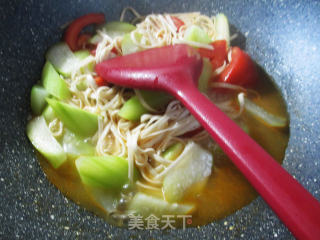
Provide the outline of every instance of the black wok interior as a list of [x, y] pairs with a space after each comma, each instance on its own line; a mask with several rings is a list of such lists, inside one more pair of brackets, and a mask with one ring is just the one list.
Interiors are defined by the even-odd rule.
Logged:
[[123, 8], [132, 5], [140, 14], [171, 12], [199, 11], [210, 16], [222, 11], [228, 16], [233, 32], [238, 32], [240, 37], [235, 43], [245, 48], [252, 57], [274, 80], [286, 101], [290, 118], [290, 138], [283, 166], [316, 197], [320, 199], [320, 86], [319, 76], [320, 72], [320, 2], [292, 0], [285, 1], [259, 1], [255, 0], [241, 1], [211, 1], [207, 0], [189, 1], [154, 1], [148, 0], [128, 1], [86, 0], [70, 1], [28, 0], [24, 1], [14, 0], [0, 0], [0, 31], [1, 35], [0, 48], [0, 164], [0, 239], [225, 239], [292, 239], [293, 237], [263, 200], [259, 198], [241, 210], [226, 218], [203, 227], [184, 230], [148, 231], [133, 231], [108, 225], [101, 219], [64, 197], [53, 185], [48, 182], [38, 163], [35, 153], [25, 134], [25, 125], [30, 116], [29, 97], [31, 86], [39, 80], [46, 50], [50, 46], [61, 39], [63, 25], [77, 17], [90, 12], [104, 12], [107, 20], [117, 20]]

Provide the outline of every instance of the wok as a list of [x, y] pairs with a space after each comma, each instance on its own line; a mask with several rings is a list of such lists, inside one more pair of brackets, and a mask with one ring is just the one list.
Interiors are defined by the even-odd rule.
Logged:
[[26, 122], [30, 116], [29, 97], [31, 87], [40, 77], [45, 52], [48, 47], [61, 39], [61, 26], [79, 16], [91, 12], [104, 12], [108, 20], [116, 20], [125, 6], [134, 6], [142, 15], [154, 12], [176, 12], [199, 11], [210, 16], [222, 11], [228, 16], [233, 31], [240, 34], [235, 43], [244, 47], [256, 62], [266, 70], [280, 90], [286, 102], [290, 119], [290, 138], [283, 165], [286, 169], [316, 197], [320, 199], [320, 123], [319, 119], [320, 91], [320, 82], [318, 78], [320, 70], [320, 28], [320, 3], [316, 1], [308, 1], [302, 2], [297, 0], [279, 1], [210, 1], [206, 0], [192, 1], [105, 1], [99, 0], [82, 1], [37, 1], [2, 0], [0, 4], [0, 31], [1, 35], [0, 48], [1, 69], [0, 106], [0, 225], [0, 239], [7, 239], [183, 239], [294, 239], [290, 233], [260, 197], [259, 198], [227, 218], [199, 228], [190, 228], [185, 230], [147, 231], [135, 231], [114, 227], [67, 199], [47, 180], [38, 163], [34, 151], [25, 134]]

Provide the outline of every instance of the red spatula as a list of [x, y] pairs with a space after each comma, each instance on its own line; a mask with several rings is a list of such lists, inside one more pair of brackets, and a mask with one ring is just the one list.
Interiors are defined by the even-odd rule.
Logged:
[[173, 45], [144, 51], [105, 61], [96, 66], [96, 72], [107, 82], [127, 87], [160, 90], [168, 91], [183, 103], [220, 146], [223, 150], [290, 230], [296, 238], [320, 240], [320, 203], [307, 191], [262, 148], [219, 109], [205, 96], [199, 92], [196, 86], [202, 67], [202, 60], [193, 48], [186, 45]]

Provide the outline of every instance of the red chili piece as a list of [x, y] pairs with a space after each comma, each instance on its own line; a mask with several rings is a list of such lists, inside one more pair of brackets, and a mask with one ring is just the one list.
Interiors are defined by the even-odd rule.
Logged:
[[247, 53], [243, 51], [238, 47], [233, 47], [232, 50], [231, 57], [231, 61], [226, 67], [221, 74], [217, 77], [217, 81], [240, 85], [251, 85], [257, 82], [258, 80], [258, 72], [255, 64]]
[[217, 40], [210, 44], [213, 46], [213, 50], [201, 48], [198, 49], [199, 52], [202, 57], [205, 57], [210, 59], [213, 69], [214, 70], [222, 66], [224, 62], [227, 58], [227, 44], [225, 40]]
[[184, 23], [181, 19], [177, 18], [179, 17], [171, 16], [171, 18], [177, 29], [177, 32], [179, 32], [180, 27], [184, 25]]
[[94, 79], [96, 83], [98, 86], [102, 86], [106, 85], [106, 84], [102, 77], [101, 76], [98, 76], [94, 77]]
[[80, 35], [77, 41], [77, 49], [82, 49], [86, 48], [88, 44], [88, 40], [92, 37], [90, 34], [80, 34]]
[[66, 42], [72, 51], [75, 51], [80, 48], [78, 48], [78, 41], [79, 35], [82, 29], [87, 26], [91, 24], [101, 24], [105, 22], [105, 18], [104, 14], [100, 13], [92, 13], [80, 17], [75, 20], [70, 24], [65, 33], [64, 38]]

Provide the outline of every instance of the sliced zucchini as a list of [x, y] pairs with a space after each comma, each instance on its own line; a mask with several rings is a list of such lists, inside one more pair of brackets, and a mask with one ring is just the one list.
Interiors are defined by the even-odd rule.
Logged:
[[194, 25], [191, 25], [186, 31], [184, 37], [185, 40], [202, 43], [204, 44], [208, 44], [212, 42], [212, 41], [205, 31], [198, 26]]
[[125, 34], [130, 32], [136, 29], [136, 26], [135, 26], [131, 24], [126, 22], [121, 22], [116, 21], [112, 22], [109, 22], [104, 25], [103, 28], [111, 37], [122, 36]]
[[75, 161], [76, 167], [83, 183], [91, 187], [95, 187], [108, 190], [121, 190], [122, 187], [129, 182], [128, 175], [128, 161], [123, 158], [115, 156], [84, 156], [79, 158]]
[[98, 115], [88, 112], [77, 107], [72, 106], [57, 100], [47, 98], [47, 102], [52, 108], [57, 116], [64, 124], [67, 128], [76, 134], [85, 137], [89, 137], [95, 134], [98, 129]]
[[148, 105], [157, 110], [162, 108], [166, 106], [173, 98], [172, 96], [164, 92], [160, 91], [141, 90], [138, 90], [144, 100]]
[[177, 202], [181, 200], [184, 196], [187, 191], [194, 185], [205, 180], [211, 173], [212, 166], [213, 160], [212, 154], [202, 148], [194, 142], [189, 142], [182, 153], [175, 161], [179, 161], [174, 167], [170, 169], [168, 173], [165, 175], [163, 183], [163, 191], [165, 198], [168, 202]]
[[215, 27], [215, 31], [216, 35], [215, 36], [215, 40], [226, 40], [227, 44], [227, 46], [230, 46], [230, 36], [229, 25], [227, 17], [222, 13], [220, 13], [215, 16], [215, 24], [214, 22]]
[[98, 44], [101, 40], [102, 42], [102, 37], [98, 34], [96, 34], [90, 38], [88, 42], [91, 44], [97, 45], [95, 44]]
[[67, 129], [65, 129], [64, 134], [62, 140], [62, 146], [67, 155], [73, 158], [81, 156], [91, 156], [95, 155], [95, 147], [85, 139], [76, 135]]
[[[90, 53], [88, 50], [79, 50], [75, 52], [74, 53], [75, 57], [79, 59], [80, 60], [82, 60], [92, 55]], [[95, 64], [93, 61], [91, 64], [90, 62], [87, 66], [89, 70], [90, 71], [94, 71], [94, 68]]]
[[130, 213], [139, 214], [143, 216], [143, 217], [147, 217], [151, 215], [152, 214], [156, 216], [169, 215], [183, 215], [190, 214], [195, 209], [195, 205], [191, 204], [185, 204], [169, 203], [166, 201], [162, 199], [158, 198], [139, 192], [133, 198], [129, 204], [128, 208], [128, 212]]
[[55, 69], [61, 74], [66, 77], [69, 77], [74, 69], [78, 67], [79, 59], [75, 56], [66, 43], [62, 42], [61, 42], [51, 46], [46, 55], [46, 59], [51, 62]]
[[34, 85], [31, 90], [31, 108], [33, 113], [39, 116], [47, 104], [46, 99], [49, 95], [49, 94], [42, 86], [38, 85]]
[[84, 81], [80, 81], [80, 82], [76, 84], [76, 86], [79, 91], [83, 91], [87, 89], [88, 86], [87, 81], [83, 80]]
[[41, 116], [33, 119], [27, 124], [27, 135], [29, 139], [33, 145], [51, 164], [55, 168], [59, 167], [67, 160], [67, 156], [63, 149], [56, 139], [54, 138], [47, 125], [43, 117]]
[[163, 152], [162, 157], [168, 160], [175, 160], [182, 152], [184, 148], [184, 145], [181, 143], [179, 142], [174, 144], [169, 147]]
[[47, 105], [43, 112], [42, 111], [42, 115], [46, 121], [48, 123], [55, 119], [56, 117], [55, 113], [51, 106]]
[[53, 66], [49, 61], [47, 61], [44, 66], [42, 73], [42, 82], [45, 89], [52, 95], [59, 99], [67, 99], [71, 97], [71, 94], [68, 88], [66, 83], [59, 75]]
[[142, 114], [144, 114], [148, 112], [140, 102], [138, 97], [137, 96], [133, 96], [127, 101], [125, 103], [120, 110], [118, 114], [121, 118], [132, 121], [139, 121]]
[[[122, 40], [121, 45], [122, 54], [125, 55], [137, 52], [143, 50], [143, 49], [135, 44], [131, 38], [131, 34], [129, 33], [127, 34], [125, 34]], [[135, 34], [137, 34], [137, 38], [140, 42], [140, 40], [142, 36], [138, 33]]]
[[75, 56], [76, 57], [80, 60], [82, 60], [89, 56], [90, 56], [90, 52], [87, 50], [79, 50], [77, 51], [76, 51], [73, 53]]
[[203, 58], [203, 68], [200, 76], [198, 82], [198, 89], [202, 92], [206, 93], [208, 89], [208, 84], [210, 79], [212, 75], [212, 65], [209, 59], [205, 58]]
[[[77, 50], [79, 51], [75, 51], [74, 54], [79, 60], [82, 60], [90, 56], [90, 52], [87, 50]], [[87, 84], [85, 80], [84, 80], [80, 82], [79, 82], [76, 86], [78, 90], [82, 91], [86, 89], [87, 88]], [[94, 69], [94, 63], [90, 63], [88, 66], [88, 69], [91, 71], [95, 70]]]
[[89, 192], [98, 203], [109, 213], [110, 213], [116, 210], [120, 199], [120, 193], [119, 191], [100, 189], [102, 188], [90, 187], [86, 189], [89, 191]]
[[[137, 96], [133, 96], [123, 105], [119, 112], [119, 116], [125, 119], [132, 121], [139, 121], [141, 116], [142, 115], [149, 112], [142, 104]], [[172, 98], [171, 96], [163, 92], [156, 91], [152, 91], [140, 90], [141, 97], [143, 98], [146, 103], [147, 104], [152, 108], [157, 109], [161, 108], [167, 104]]]
[[[123, 22], [113, 21], [115, 22], [109, 22], [104, 25], [100, 28], [98, 29], [103, 30], [112, 38], [116, 38], [114, 37], [122, 36], [136, 29], [137, 28], [133, 25], [129, 23]], [[97, 34], [95, 35], [88, 41], [92, 44], [97, 44], [103, 39]]]

